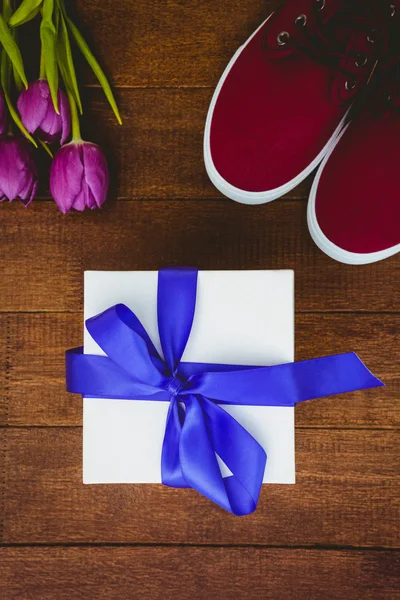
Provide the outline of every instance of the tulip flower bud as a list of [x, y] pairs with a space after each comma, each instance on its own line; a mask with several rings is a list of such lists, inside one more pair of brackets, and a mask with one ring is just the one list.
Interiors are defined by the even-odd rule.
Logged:
[[69, 136], [71, 124], [70, 108], [67, 96], [62, 90], [58, 90], [58, 102], [60, 114], [56, 114], [51, 97], [49, 85], [46, 80], [41, 79], [30, 83], [28, 89], [22, 91], [19, 97], [17, 104], [21, 119], [28, 132], [32, 134], [36, 134], [43, 142], [50, 143], [58, 141], [63, 144]]
[[38, 183], [38, 177], [37, 168], [35, 163], [31, 146], [24, 138], [11, 135], [4, 135], [0, 137], [0, 201], [8, 199], [10, 202], [15, 199], [20, 199], [27, 207], [34, 198]]
[[66, 213], [72, 210], [82, 211], [86, 208], [92, 209], [100, 208], [107, 198], [109, 179], [109, 174], [106, 159], [102, 150], [98, 145], [89, 142], [75, 141], [61, 147], [53, 159], [50, 174], [50, 191], [61, 212]]
[[0, 94], [0, 135], [4, 134], [6, 132], [7, 128], [7, 114], [5, 102], [3, 97], [1, 93]]

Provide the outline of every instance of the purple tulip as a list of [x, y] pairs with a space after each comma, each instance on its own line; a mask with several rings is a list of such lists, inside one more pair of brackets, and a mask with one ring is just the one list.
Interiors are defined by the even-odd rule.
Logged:
[[0, 135], [6, 133], [7, 129], [7, 113], [4, 99], [1, 93], [0, 94]]
[[38, 177], [37, 168], [35, 163], [31, 146], [24, 138], [11, 135], [0, 136], [0, 201], [19, 199], [23, 202], [25, 206], [28, 206], [35, 196], [38, 183]]
[[106, 159], [102, 150], [98, 145], [89, 142], [78, 141], [67, 144], [60, 148], [52, 162], [50, 174], [50, 191], [60, 210], [64, 214], [72, 210], [82, 211], [86, 208], [92, 209], [100, 208], [107, 198], [109, 175]]
[[52, 143], [58, 141], [63, 144], [69, 136], [71, 124], [70, 106], [66, 95], [61, 89], [58, 92], [59, 115], [55, 111], [51, 97], [49, 85], [46, 80], [38, 80], [29, 84], [28, 89], [22, 91], [17, 102], [19, 112], [23, 123], [29, 133], [35, 134], [43, 141], [47, 143]]

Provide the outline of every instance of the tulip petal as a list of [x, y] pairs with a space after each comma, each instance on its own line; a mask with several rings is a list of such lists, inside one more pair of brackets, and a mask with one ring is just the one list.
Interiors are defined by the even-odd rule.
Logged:
[[46, 114], [44, 118], [41, 123], [40, 127], [38, 131], [39, 137], [44, 139], [48, 138], [49, 141], [56, 141], [60, 136], [62, 128], [61, 116], [57, 114], [52, 106], [49, 106]]
[[[21, 156], [24, 162], [23, 172], [25, 176], [25, 186], [22, 186], [19, 192], [18, 197], [26, 207], [30, 204], [35, 197], [38, 185], [38, 174], [31, 147], [26, 141], [18, 137]], [[22, 178], [21, 183], [22, 185]]]
[[94, 198], [96, 205], [100, 208], [107, 198], [109, 182], [109, 173], [106, 159], [102, 150], [98, 145], [90, 143], [84, 143], [83, 148], [84, 178]]
[[86, 196], [85, 191], [82, 187], [82, 189], [78, 195], [76, 197], [73, 206], [72, 205], [73, 210], [79, 211], [81, 212], [85, 210], [86, 206]]
[[28, 89], [22, 92], [18, 100], [18, 108], [23, 122], [27, 130], [31, 133], [36, 133], [41, 140], [50, 143], [60, 140], [62, 145], [68, 137], [70, 130], [70, 110], [68, 100], [66, 94], [60, 89], [58, 93], [58, 100], [60, 108], [60, 114], [56, 114], [51, 97], [48, 81], [40, 80], [30, 84]]
[[61, 212], [65, 213], [69, 212], [74, 205], [76, 199], [82, 191], [82, 184], [84, 173], [84, 169], [80, 155], [80, 144], [70, 143], [60, 148], [52, 162], [50, 173], [50, 191]]
[[[26, 170], [27, 177], [26, 178], [26, 184], [24, 188], [20, 190], [19, 197], [25, 206], [26, 207], [31, 203], [35, 196], [38, 185], [38, 179], [37, 174], [36, 167], [31, 156], [31, 166], [33, 167], [31, 171]], [[29, 147], [27, 148], [28, 154], [32, 154]], [[31, 176], [29, 178], [29, 172]]]
[[35, 133], [45, 118], [48, 110], [50, 94], [50, 91], [46, 82], [44, 81], [37, 81], [30, 84], [29, 85], [28, 89], [22, 91], [17, 101], [17, 105], [22, 121], [26, 128], [31, 133]]
[[0, 186], [3, 193], [10, 202], [19, 196], [20, 192], [26, 185], [26, 181], [24, 171], [24, 162], [18, 151], [18, 146], [15, 142], [14, 138], [3, 138], [1, 148]]
[[59, 106], [61, 118], [62, 128], [61, 138], [60, 142], [62, 146], [66, 141], [70, 134], [71, 126], [71, 117], [70, 106], [67, 95], [61, 90], [59, 92]]
[[83, 189], [85, 196], [85, 204], [88, 209], [92, 210], [98, 207], [96, 200], [90, 188], [84, 179], [83, 184]]
[[22, 138], [11, 136], [4, 136], [0, 138], [0, 196], [4, 199], [6, 198], [11, 201], [19, 197], [24, 203], [27, 199], [29, 203], [33, 198], [36, 191], [37, 183], [37, 171], [30, 148], [27, 146], [28, 142]]

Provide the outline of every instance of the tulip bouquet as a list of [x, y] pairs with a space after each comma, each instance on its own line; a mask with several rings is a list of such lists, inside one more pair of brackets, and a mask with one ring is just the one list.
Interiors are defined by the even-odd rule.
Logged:
[[[61, 212], [66, 213], [72, 210], [82, 211], [86, 208], [92, 209], [102, 206], [107, 197], [109, 178], [107, 163], [102, 149], [96, 144], [82, 140], [80, 128], [80, 116], [84, 113], [74, 64], [72, 42], [86, 59], [102, 87], [119, 123], [121, 119], [113, 93], [104, 73], [79, 30], [69, 17], [63, 0], [23, 0], [19, 4], [13, 0], [0, 0], [0, 74], [0, 201], [20, 199], [27, 207], [35, 197], [38, 184], [38, 172], [35, 159], [35, 148], [44, 148], [52, 158], [50, 173], [50, 191]], [[40, 46], [40, 71], [38, 80], [28, 83], [25, 72], [23, 59], [18, 43], [18, 38], [23, 30], [21, 26], [34, 19], [39, 20]], [[52, 149], [54, 143], [61, 146], [53, 157]]]

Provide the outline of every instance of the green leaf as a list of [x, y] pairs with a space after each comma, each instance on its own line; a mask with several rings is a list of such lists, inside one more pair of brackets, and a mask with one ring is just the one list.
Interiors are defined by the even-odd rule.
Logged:
[[110, 86], [106, 77], [98, 62], [94, 56], [80, 32], [70, 19], [66, 17], [69, 28], [78, 46], [97, 78], [103, 89], [107, 99], [119, 123], [122, 124], [122, 122], [116, 102]]
[[40, 28], [40, 34], [45, 65], [46, 76], [49, 86], [54, 107], [57, 114], [59, 114], [58, 103], [58, 72], [56, 48], [57, 33], [52, 19], [54, 7], [54, 0], [44, 0], [43, 3], [42, 16], [42, 20]]
[[[18, 92], [20, 93], [22, 90], [24, 86], [21, 78], [16, 70], [14, 65], [12, 65], [13, 71], [14, 81]], [[17, 30], [14, 29], [12, 32], [14, 38], [17, 44], [18, 44], [18, 34]]]
[[[14, 80], [17, 89], [20, 94], [24, 86], [21, 78], [19, 74], [14, 65], [12, 65]], [[12, 13], [11, 6], [10, 2], [4, 1], [3, 4], [3, 16], [6, 22], [8, 22], [10, 17]], [[15, 28], [11, 32], [14, 39], [18, 46], [18, 32]]]
[[43, 0], [23, 0], [19, 6], [9, 20], [9, 25], [12, 27], [16, 27], [26, 23], [33, 19], [37, 15], [40, 10]]
[[21, 92], [23, 88], [24, 87], [23, 82], [19, 74], [15, 68], [14, 64], [13, 66], [13, 74], [16, 87], [19, 93], [20, 92]]
[[13, 120], [17, 126], [26, 138], [37, 148], [37, 144], [33, 137], [31, 136], [23, 124], [17, 111], [13, 105], [9, 94], [9, 90], [8, 81], [10, 70], [10, 62], [8, 57], [5, 51], [3, 50], [1, 58], [1, 86], [3, 90], [3, 94], [10, 114]]
[[40, 144], [46, 152], [51, 158], [54, 158], [54, 156], [51, 150], [47, 144], [41, 140], [39, 138], [39, 142]]
[[28, 85], [27, 79], [25, 74], [23, 62], [21, 54], [17, 44], [14, 39], [12, 34], [7, 25], [2, 15], [0, 13], [0, 43], [3, 47], [9, 58], [12, 64], [22, 81], [26, 89]]
[[72, 54], [68, 31], [63, 14], [60, 11], [60, 25], [58, 33], [57, 54], [60, 71], [66, 87], [68, 87], [74, 98], [81, 114], [83, 113], [82, 105]]

